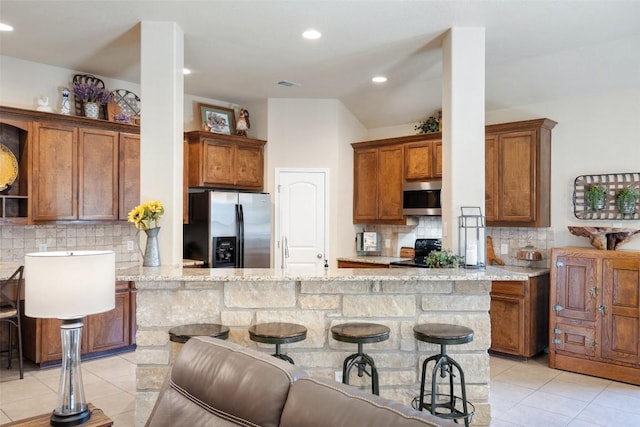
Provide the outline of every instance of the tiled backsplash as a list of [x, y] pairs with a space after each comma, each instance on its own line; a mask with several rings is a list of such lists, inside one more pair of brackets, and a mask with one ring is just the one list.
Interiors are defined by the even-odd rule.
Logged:
[[[551, 228], [523, 228], [489, 227], [485, 230], [487, 235], [492, 237], [493, 244], [496, 256], [504, 261], [506, 265], [545, 268], [549, 266], [549, 253], [554, 244], [554, 235]], [[390, 247], [386, 248], [383, 243], [382, 256], [398, 256], [400, 247], [405, 246], [413, 247], [416, 238], [438, 238], [442, 236], [441, 217], [426, 217], [417, 217], [417, 224], [404, 226], [370, 225], [365, 227], [366, 231], [376, 231], [380, 233], [383, 241], [390, 240]], [[530, 244], [541, 253], [543, 259], [539, 261], [523, 261], [515, 258], [519, 249]], [[506, 244], [508, 248], [508, 254], [501, 254], [502, 244]], [[450, 248], [455, 250], [458, 248]]]
[[[23, 262], [25, 253], [40, 252], [40, 245], [46, 245], [46, 251], [75, 250], [113, 250], [116, 255], [116, 262], [123, 262], [136, 261], [140, 258], [138, 244], [137, 230], [130, 224], [109, 223], [96, 225], [78, 225], [74, 224], [56, 225], [2, 225], [0, 229], [0, 261]], [[133, 250], [127, 250], [127, 241], [133, 241]]]

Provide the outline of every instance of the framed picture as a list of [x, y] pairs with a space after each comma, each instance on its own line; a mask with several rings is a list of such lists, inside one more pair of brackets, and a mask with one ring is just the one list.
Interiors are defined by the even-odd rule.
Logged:
[[197, 103], [197, 109], [199, 113], [201, 121], [201, 129], [221, 134], [234, 135], [235, 133], [235, 114], [233, 109], [199, 103]]

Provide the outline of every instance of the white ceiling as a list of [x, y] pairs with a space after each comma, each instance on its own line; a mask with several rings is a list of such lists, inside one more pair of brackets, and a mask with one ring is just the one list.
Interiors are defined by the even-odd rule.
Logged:
[[[14, 33], [0, 33], [0, 54], [116, 79], [139, 83], [140, 21], [175, 21], [185, 33], [185, 65], [194, 72], [185, 78], [185, 93], [241, 105], [264, 98], [339, 98], [367, 128], [409, 123], [424, 119], [441, 107], [441, 35], [452, 26], [486, 28], [486, 110], [492, 110], [608, 91], [640, 89], [640, 0], [488, 0], [412, 0], [352, 0], [172, 1], [146, 0], [112, 1], [0, 0], [0, 21], [15, 26]], [[316, 41], [303, 40], [300, 34], [311, 26], [324, 34]], [[376, 74], [387, 75], [389, 82], [375, 86], [369, 79]], [[282, 79], [301, 84], [287, 89], [275, 84]]]

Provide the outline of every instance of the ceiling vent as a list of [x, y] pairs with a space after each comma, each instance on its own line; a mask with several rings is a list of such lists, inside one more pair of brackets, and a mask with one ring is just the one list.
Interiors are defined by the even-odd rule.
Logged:
[[278, 81], [277, 84], [282, 86], [284, 87], [301, 86], [299, 83], [296, 83], [284, 80], [280, 80], [282, 81]]

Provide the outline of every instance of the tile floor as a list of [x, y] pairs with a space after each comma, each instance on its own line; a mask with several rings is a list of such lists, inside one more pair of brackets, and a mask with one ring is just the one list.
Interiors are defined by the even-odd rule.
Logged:
[[[603, 379], [549, 369], [546, 354], [525, 362], [491, 356], [491, 385], [492, 427], [545, 427], [549, 426], [590, 427], [609, 426], [613, 427], [640, 426], [640, 387]], [[114, 420], [114, 425], [120, 427], [134, 427], [135, 365], [135, 352], [110, 357], [82, 362], [86, 398], [101, 409]], [[10, 371], [4, 369], [6, 359], [0, 359], [0, 424], [46, 412], [56, 405], [59, 374], [59, 368], [39, 370], [27, 365], [24, 380], [18, 380], [17, 367]]]

